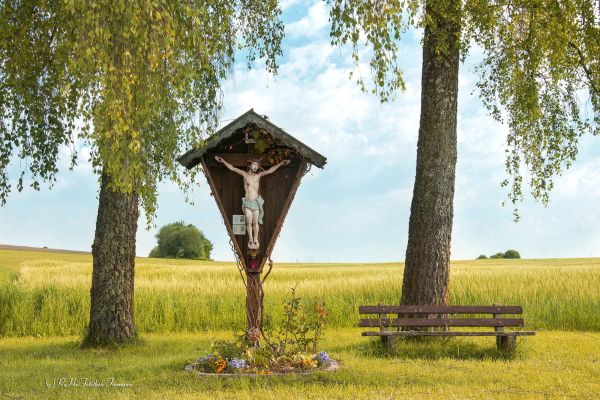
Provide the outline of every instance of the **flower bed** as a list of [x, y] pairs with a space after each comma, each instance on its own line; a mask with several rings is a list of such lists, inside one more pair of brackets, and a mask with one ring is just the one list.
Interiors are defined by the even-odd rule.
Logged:
[[245, 359], [237, 358], [226, 358], [216, 352], [212, 354], [197, 359], [195, 363], [186, 365], [185, 370], [190, 371], [197, 371], [202, 375], [278, 375], [294, 373], [304, 374], [319, 371], [333, 371], [339, 369], [339, 364], [323, 351], [315, 354], [303, 353], [298, 353], [292, 356], [282, 356], [271, 359], [268, 366], [262, 365], [254, 365]]
[[189, 371], [197, 371], [201, 374], [220, 375], [248, 374], [257, 375], [266, 375], [296, 373], [308, 373], [320, 370], [327, 370], [331, 371], [339, 368], [339, 364], [323, 351], [317, 353], [328, 313], [323, 302], [315, 302], [311, 307], [307, 307], [296, 294], [295, 287], [291, 289], [292, 297], [283, 303], [283, 314], [280, 325], [277, 329], [270, 323], [265, 323], [263, 330], [253, 328], [236, 336], [235, 341], [219, 341], [213, 344], [212, 354], [207, 355], [197, 359], [194, 363], [186, 365], [185, 369]]

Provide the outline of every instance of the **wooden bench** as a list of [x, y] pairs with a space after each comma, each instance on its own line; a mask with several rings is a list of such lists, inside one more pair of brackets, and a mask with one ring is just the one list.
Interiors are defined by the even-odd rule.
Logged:
[[[362, 332], [362, 336], [380, 336], [389, 354], [393, 353], [395, 340], [398, 337], [435, 336], [495, 336], [498, 350], [507, 355], [514, 353], [516, 346], [516, 337], [536, 335], [534, 331], [505, 331], [504, 328], [524, 327], [524, 318], [504, 318], [506, 314], [514, 315], [523, 313], [521, 306], [503, 306], [499, 305], [485, 306], [401, 306], [380, 304], [376, 306], [359, 305], [359, 315], [377, 314], [377, 318], [368, 318], [360, 319], [358, 327], [379, 328], [379, 331]], [[458, 327], [487, 327], [494, 328], [494, 331], [453, 331], [449, 329]], [[452, 315], [467, 315], [467, 317], [457, 318]], [[491, 319], [485, 314], [493, 314]]]

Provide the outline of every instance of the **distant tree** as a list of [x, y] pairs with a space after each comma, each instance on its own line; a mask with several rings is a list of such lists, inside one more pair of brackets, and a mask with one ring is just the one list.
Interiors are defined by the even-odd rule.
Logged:
[[204, 235], [198, 228], [191, 224], [186, 224], [182, 221], [164, 225], [156, 236], [158, 244], [150, 253], [148, 257], [157, 258], [176, 258], [199, 259], [205, 260], [210, 259], [211, 252], [213, 248], [213, 244]]
[[510, 259], [520, 259], [521, 257], [519, 252], [515, 250], [508, 250], [503, 254], [503, 258]]
[[150, 258], [161, 258], [160, 256], [160, 252], [158, 246], [155, 246], [150, 252], [148, 256]]
[[[489, 257], [491, 259], [520, 259], [521, 257], [519, 252], [511, 249], [504, 252], [499, 252]], [[489, 258], [483, 255], [483, 254], [476, 258], [479, 259], [486, 259]]]

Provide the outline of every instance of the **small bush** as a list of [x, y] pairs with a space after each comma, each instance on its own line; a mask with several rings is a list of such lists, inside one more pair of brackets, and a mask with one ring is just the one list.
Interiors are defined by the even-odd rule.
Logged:
[[508, 259], [520, 259], [521, 257], [518, 251], [514, 250], [508, 250], [504, 253], [503, 258]]
[[[520, 259], [521, 257], [519, 252], [515, 250], [508, 250], [503, 253], [504, 252], [499, 252], [493, 255], [490, 255], [489, 259]], [[485, 259], [489, 258], [486, 255], [482, 254], [477, 257], [477, 259]]]
[[174, 258], [197, 259], [206, 260], [210, 259], [210, 254], [213, 248], [213, 244], [207, 239], [201, 231], [191, 224], [186, 224], [182, 221], [164, 225], [156, 236], [158, 244], [150, 253], [148, 257], [155, 258]]
[[327, 321], [328, 313], [323, 302], [317, 301], [313, 303], [312, 310], [307, 309], [306, 305], [300, 298], [296, 296], [296, 287], [291, 288], [291, 297], [284, 302], [283, 309], [284, 307], [282, 324], [277, 331], [273, 331], [270, 321], [264, 325], [265, 334], [270, 337], [269, 345], [270, 349], [274, 356], [290, 356], [297, 353], [316, 352], [323, 335], [323, 330]]

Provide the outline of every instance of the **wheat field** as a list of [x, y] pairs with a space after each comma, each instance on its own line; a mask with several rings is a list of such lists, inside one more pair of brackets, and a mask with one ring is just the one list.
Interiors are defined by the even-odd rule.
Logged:
[[[600, 331], [600, 258], [579, 259], [489, 260], [455, 261], [451, 263], [450, 303], [455, 305], [490, 304], [523, 305], [526, 325], [530, 329]], [[244, 309], [245, 290], [236, 266], [232, 263], [138, 258], [136, 262], [135, 293], [135, 318], [138, 331], [144, 333], [190, 332], [239, 329], [245, 324]], [[49, 336], [82, 335], [88, 320], [92, 264], [90, 255], [0, 250], [0, 336]], [[403, 263], [374, 264], [276, 264], [264, 286], [266, 314], [279, 315], [282, 302], [289, 296], [290, 288], [297, 285], [297, 294], [308, 302], [323, 300], [330, 312], [330, 326], [335, 329], [355, 326], [358, 318], [357, 311], [358, 304], [397, 303], [400, 295]]]

